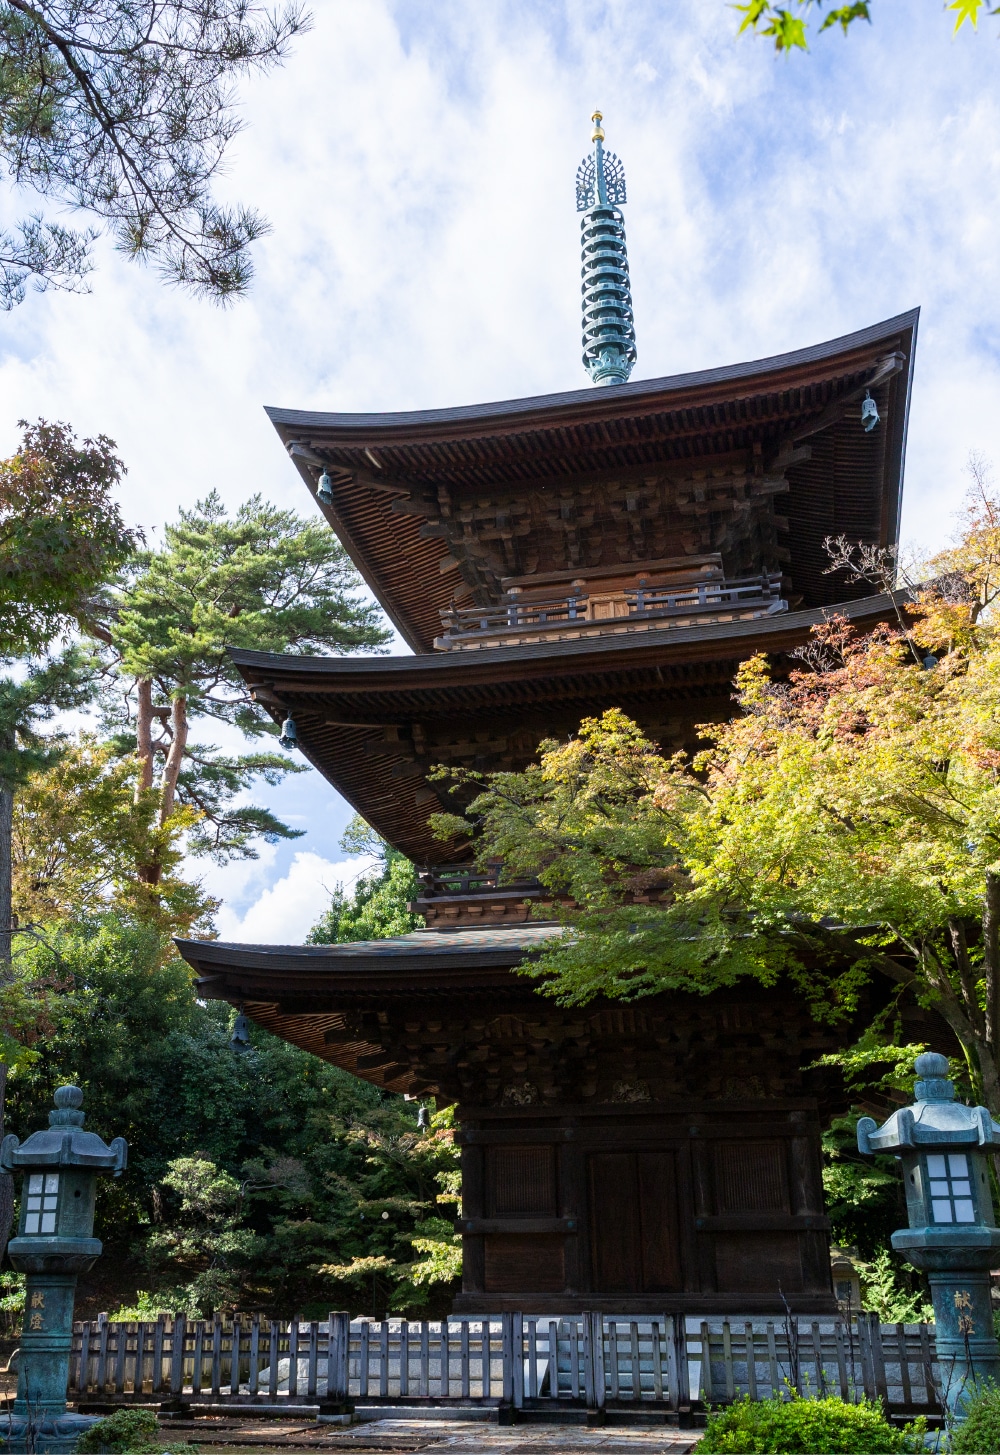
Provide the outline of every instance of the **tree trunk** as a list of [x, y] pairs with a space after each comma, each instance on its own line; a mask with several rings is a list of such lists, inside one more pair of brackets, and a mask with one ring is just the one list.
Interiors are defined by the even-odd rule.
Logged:
[[138, 699], [137, 714], [137, 749], [140, 765], [139, 777], [137, 781], [135, 797], [137, 804], [143, 792], [152, 788], [154, 777], [154, 762], [152, 732], [153, 715], [152, 710], [152, 681], [140, 679], [137, 684]]
[[172, 701], [171, 716], [171, 742], [164, 770], [160, 814], [160, 824], [165, 823], [174, 810], [176, 795], [176, 787], [185, 752], [189, 729], [186, 711], [186, 696], [178, 696]]
[[[14, 1183], [10, 1173], [1, 1173], [0, 1178], [0, 1260], [5, 1253], [10, 1234], [14, 1216]], [[4, 1113], [5, 1093], [8, 1069], [6, 1064], [0, 1063], [0, 1141], [5, 1133]]]
[[0, 781], [0, 984], [9, 978], [12, 954], [11, 945], [13, 924], [12, 917], [12, 846], [14, 789]]
[[[12, 967], [12, 868], [13, 790], [6, 783], [0, 783], [0, 987], [11, 979]], [[14, 1183], [10, 1173], [0, 1173], [0, 1260], [6, 1250], [14, 1215]], [[4, 1102], [8, 1068], [6, 1064], [0, 1062], [0, 1141], [4, 1133]]]

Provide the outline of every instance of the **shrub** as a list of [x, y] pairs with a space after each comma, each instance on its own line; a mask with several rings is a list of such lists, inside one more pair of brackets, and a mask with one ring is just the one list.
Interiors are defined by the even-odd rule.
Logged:
[[116, 1411], [108, 1417], [97, 1422], [78, 1439], [76, 1450], [82, 1452], [91, 1452], [96, 1455], [103, 1451], [120, 1452], [144, 1450], [153, 1444], [159, 1428], [156, 1414], [149, 1410], [123, 1408]]
[[706, 1434], [694, 1448], [701, 1455], [787, 1455], [850, 1452], [854, 1455], [891, 1455], [923, 1449], [924, 1420], [919, 1420], [901, 1430], [889, 1425], [879, 1403], [866, 1401], [851, 1405], [837, 1398], [772, 1398], [755, 1402], [744, 1396], [726, 1409], [709, 1413]]
[[967, 1418], [952, 1431], [951, 1449], [954, 1455], [979, 1455], [982, 1451], [990, 1455], [1000, 1449], [1000, 1389], [992, 1383], [966, 1401]]

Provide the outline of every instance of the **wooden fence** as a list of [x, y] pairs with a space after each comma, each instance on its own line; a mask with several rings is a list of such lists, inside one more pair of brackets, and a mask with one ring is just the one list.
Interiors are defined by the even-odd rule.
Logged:
[[253, 1316], [197, 1321], [167, 1314], [151, 1322], [110, 1322], [105, 1318], [74, 1325], [69, 1396], [82, 1403], [317, 1404], [334, 1410], [356, 1403], [486, 1403], [525, 1409], [549, 1407], [558, 1400], [590, 1409], [646, 1402], [676, 1411], [700, 1400], [719, 1406], [743, 1394], [757, 1399], [794, 1389], [812, 1397], [834, 1392], [849, 1400], [881, 1397], [892, 1411], [938, 1411], [940, 1383], [932, 1331], [928, 1325], [880, 1325], [874, 1315], [862, 1315], [853, 1323], [829, 1320], [698, 1320], [678, 1316], [634, 1317], [593, 1313], [556, 1318], [518, 1314], [439, 1321], [350, 1321], [348, 1314], [333, 1313], [324, 1321], [269, 1321]]

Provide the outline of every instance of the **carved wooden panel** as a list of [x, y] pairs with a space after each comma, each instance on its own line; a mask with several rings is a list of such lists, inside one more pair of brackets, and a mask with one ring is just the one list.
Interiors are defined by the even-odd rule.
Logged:
[[785, 1145], [782, 1141], [744, 1141], [720, 1142], [715, 1145], [715, 1177], [717, 1212], [722, 1213], [751, 1212], [790, 1212]]
[[489, 1217], [541, 1216], [555, 1216], [557, 1212], [555, 1149], [550, 1145], [500, 1147], [491, 1148], [488, 1163], [488, 1195]]
[[557, 1293], [565, 1288], [564, 1240], [558, 1235], [504, 1233], [487, 1235], [485, 1239], [485, 1289], [487, 1293], [510, 1294]]

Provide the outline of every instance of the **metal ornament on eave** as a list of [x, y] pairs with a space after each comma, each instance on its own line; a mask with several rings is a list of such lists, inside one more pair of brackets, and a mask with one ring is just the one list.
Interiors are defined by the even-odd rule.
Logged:
[[871, 432], [877, 425], [880, 419], [876, 402], [872, 397], [870, 391], [866, 391], [865, 397], [861, 406], [861, 420], [863, 429], [867, 433]]
[[581, 163], [577, 173], [577, 210], [584, 214], [581, 220], [583, 319], [583, 363], [594, 384], [626, 383], [637, 358], [624, 222], [619, 206], [627, 201], [624, 168], [615, 154], [605, 152], [601, 112], [594, 112], [593, 151]]

